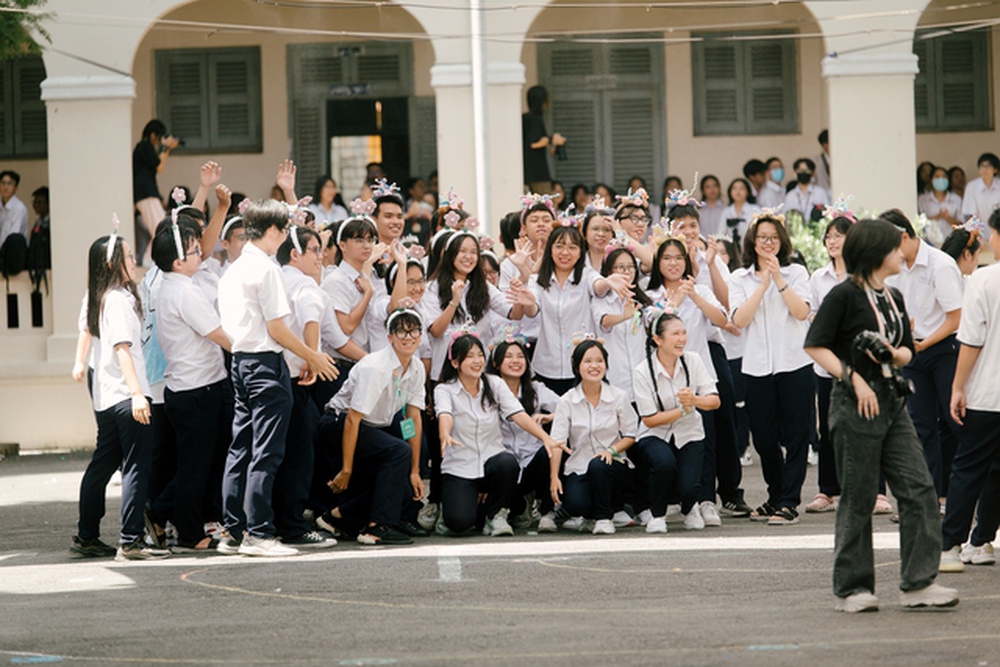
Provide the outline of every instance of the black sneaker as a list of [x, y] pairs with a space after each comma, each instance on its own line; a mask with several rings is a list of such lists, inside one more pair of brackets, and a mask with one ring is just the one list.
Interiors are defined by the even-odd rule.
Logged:
[[81, 557], [110, 557], [115, 556], [117, 550], [113, 547], [104, 543], [98, 538], [84, 539], [74, 536], [70, 548], [70, 552], [76, 556]]
[[116, 553], [115, 560], [120, 562], [130, 560], [159, 560], [167, 558], [172, 554], [169, 550], [148, 546], [141, 537], [129, 543], [120, 545]]
[[402, 521], [396, 528], [397, 531], [411, 537], [430, 537], [430, 532], [422, 528], [418, 523], [410, 521]]
[[400, 532], [393, 528], [383, 524], [372, 526], [366, 528], [358, 535], [357, 540], [361, 545], [405, 545], [414, 543], [412, 538]]
[[337, 540], [332, 537], [327, 538], [315, 531], [310, 531], [293, 538], [282, 538], [281, 542], [286, 545], [298, 548], [311, 549], [319, 549], [332, 547], [337, 544]]
[[749, 517], [752, 509], [742, 498], [734, 500], [725, 500], [722, 504], [720, 513], [726, 516], [737, 518], [744, 518]]

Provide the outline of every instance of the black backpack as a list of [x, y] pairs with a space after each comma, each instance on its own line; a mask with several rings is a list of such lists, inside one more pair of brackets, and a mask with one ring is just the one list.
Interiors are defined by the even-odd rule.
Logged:
[[48, 219], [39, 219], [32, 230], [30, 244], [28, 248], [26, 265], [32, 284], [34, 292], [39, 292], [43, 280], [48, 294], [47, 270], [51, 269], [51, 240], [50, 225]]
[[17, 233], [9, 235], [0, 248], [0, 271], [5, 279], [9, 281], [9, 277], [19, 274], [26, 268], [28, 251], [27, 241], [24, 235]]

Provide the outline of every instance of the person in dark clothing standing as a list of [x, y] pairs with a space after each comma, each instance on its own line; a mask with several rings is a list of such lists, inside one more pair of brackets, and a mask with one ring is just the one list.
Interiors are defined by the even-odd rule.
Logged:
[[542, 86], [532, 86], [527, 93], [528, 112], [522, 115], [522, 131], [524, 180], [530, 192], [538, 194], [548, 194], [552, 192], [552, 181], [547, 160], [546, 148], [554, 154], [558, 148], [565, 145], [567, 139], [557, 132], [549, 136], [544, 125], [543, 112], [549, 103], [548, 91]]
[[[133, 195], [136, 208], [151, 239], [155, 237], [156, 227], [166, 215], [156, 181], [157, 174], [161, 172], [172, 150], [179, 145], [179, 140], [175, 137], [167, 135], [166, 127], [162, 121], [154, 118], [145, 125], [140, 142], [135, 147], [133, 153]], [[150, 265], [152, 243], [148, 243], [143, 254], [143, 264]]]

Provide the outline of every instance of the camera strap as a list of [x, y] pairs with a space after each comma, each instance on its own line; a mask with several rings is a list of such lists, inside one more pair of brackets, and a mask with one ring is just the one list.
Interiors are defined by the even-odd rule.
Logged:
[[901, 344], [903, 333], [903, 321], [898, 306], [886, 287], [883, 295], [891, 307], [890, 322], [887, 323], [883, 314], [877, 303], [877, 293], [866, 281], [865, 286], [865, 294], [872, 309], [875, 314], [880, 336], [894, 346]]

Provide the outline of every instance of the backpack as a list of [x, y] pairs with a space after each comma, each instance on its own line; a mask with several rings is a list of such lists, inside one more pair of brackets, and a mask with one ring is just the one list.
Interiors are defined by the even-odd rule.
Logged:
[[33, 227], [28, 248], [26, 265], [33, 287], [33, 292], [39, 292], [41, 284], [44, 281], [48, 293], [47, 275], [46, 271], [51, 269], [51, 237], [49, 220], [47, 218], [38, 220]]
[[28, 248], [27, 241], [24, 235], [17, 233], [9, 235], [0, 248], [0, 272], [9, 283], [9, 278], [22, 272], [26, 267]]

